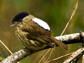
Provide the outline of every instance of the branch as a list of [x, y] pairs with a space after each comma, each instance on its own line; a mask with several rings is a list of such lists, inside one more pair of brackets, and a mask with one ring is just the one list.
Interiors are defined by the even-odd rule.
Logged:
[[[24, 48], [24, 49], [22, 49], [7, 57], [6, 59], [1, 62], [0, 63], [16, 63], [17, 61], [20, 61], [22, 59], [30, 55], [29, 52], [27, 51], [27, 49]], [[81, 43], [82, 40], [81, 40], [81, 38], [80, 38], [80, 33], [68, 34], [69, 35], [57, 36], [57, 37], [55, 37], [57, 40], [62, 41], [63, 43], [65, 43], [65, 44], [72, 44], [72, 43]], [[39, 51], [34, 51], [32, 54]], [[82, 33], [84, 37], [84, 33]], [[57, 45], [58, 46], [58, 45]], [[44, 49], [43, 49], [44, 50]], [[39, 50], [40, 51], [40, 50]]]
[[[80, 37], [80, 33], [76, 33], [72, 34], [69, 34], [61, 36], [54, 37], [56, 38], [56, 39], [66, 44], [70, 44], [77, 43], [81, 43], [81, 41], [82, 41]], [[84, 37], [84, 32], [82, 32], [82, 33]]]
[[75, 59], [76, 61], [76, 58], [79, 58], [77, 57], [83, 55], [84, 51], [84, 48], [79, 48], [79, 49], [71, 54], [68, 58], [68, 59], [63, 62], [64, 63], [71, 63], [71, 61]]

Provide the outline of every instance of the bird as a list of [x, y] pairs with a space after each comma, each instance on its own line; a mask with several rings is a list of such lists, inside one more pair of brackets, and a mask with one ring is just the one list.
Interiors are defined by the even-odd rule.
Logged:
[[17, 14], [13, 17], [12, 21], [12, 25], [10, 27], [16, 26], [15, 27], [15, 34], [18, 39], [28, 50], [29, 52], [30, 50], [30, 54], [31, 53], [35, 51], [41, 50], [49, 48], [51, 48], [53, 43], [54, 43], [67, 50], [68, 50], [68, 46], [62, 42], [58, 41], [54, 36], [54, 35], [49, 26], [46, 22], [38, 18], [37, 18], [30, 14], [26, 12], [21, 12]]

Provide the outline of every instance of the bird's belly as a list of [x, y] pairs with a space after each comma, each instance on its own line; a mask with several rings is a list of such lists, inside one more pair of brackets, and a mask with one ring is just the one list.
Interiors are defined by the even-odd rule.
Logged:
[[30, 50], [36, 51], [37, 50], [41, 50], [45, 48], [46, 48], [47, 45], [43, 43], [36, 40], [29, 39], [26, 37], [26, 33], [22, 32], [22, 31], [17, 29], [15, 32], [15, 34], [20, 41], [24, 46]]

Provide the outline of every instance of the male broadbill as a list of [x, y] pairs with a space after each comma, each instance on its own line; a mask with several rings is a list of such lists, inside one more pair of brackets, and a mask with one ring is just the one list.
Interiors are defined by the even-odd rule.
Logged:
[[13, 17], [12, 22], [11, 28], [13, 26], [15, 26], [16, 27], [15, 32], [15, 34], [20, 41], [30, 52], [35, 51], [36, 51], [48, 48], [52, 47], [51, 44], [54, 43], [67, 50], [68, 48], [65, 44], [57, 40], [54, 36], [48, 24], [42, 20], [37, 18], [30, 14], [26, 12], [21, 12], [17, 14]]

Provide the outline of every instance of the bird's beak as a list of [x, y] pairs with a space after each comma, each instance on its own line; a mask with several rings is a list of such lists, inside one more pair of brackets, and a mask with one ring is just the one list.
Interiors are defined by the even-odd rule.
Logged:
[[13, 27], [17, 24], [13, 24], [11, 25], [9, 26], [12, 27]]

